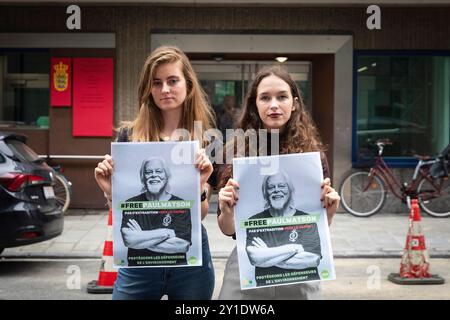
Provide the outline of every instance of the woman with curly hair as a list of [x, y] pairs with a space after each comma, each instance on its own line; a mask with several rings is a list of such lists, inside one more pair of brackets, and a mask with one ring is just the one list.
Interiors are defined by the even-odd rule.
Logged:
[[[327, 212], [328, 222], [330, 224], [340, 202], [340, 197], [331, 186], [328, 164], [324, 151], [324, 147], [314, 124], [303, 103], [300, 91], [290, 75], [278, 65], [265, 68], [258, 72], [247, 94], [240, 119], [236, 128], [245, 131], [266, 129], [268, 133], [267, 142], [273, 141], [271, 136], [278, 130], [279, 136], [279, 154], [310, 152], [319, 151], [321, 156], [324, 179], [322, 185], [322, 191], [321, 200]], [[320, 286], [317, 282], [268, 287], [249, 290], [241, 290], [240, 286], [237, 253], [236, 246], [228, 259], [225, 269], [222, 288], [218, 299], [321, 299]], [[234, 208], [239, 198], [238, 192], [239, 186], [238, 182], [232, 179], [232, 164], [224, 164], [218, 170], [218, 189], [220, 189], [218, 200], [218, 223], [222, 232], [226, 235], [235, 237]], [[228, 150], [231, 143], [234, 144], [235, 157], [246, 156], [237, 150], [236, 141], [228, 141]], [[244, 150], [251, 152], [252, 146], [246, 140]], [[268, 154], [278, 154], [277, 150], [271, 150], [273, 146], [269, 145]], [[255, 152], [259, 155], [265, 155], [265, 151], [261, 147]]]

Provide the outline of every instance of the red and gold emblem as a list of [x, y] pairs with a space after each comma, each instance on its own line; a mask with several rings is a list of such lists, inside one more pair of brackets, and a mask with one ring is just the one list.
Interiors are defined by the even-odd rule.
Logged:
[[60, 92], [65, 91], [68, 87], [69, 78], [67, 70], [68, 70], [69, 66], [60, 61], [59, 63], [53, 66], [54, 70], [53, 84], [55, 90]]

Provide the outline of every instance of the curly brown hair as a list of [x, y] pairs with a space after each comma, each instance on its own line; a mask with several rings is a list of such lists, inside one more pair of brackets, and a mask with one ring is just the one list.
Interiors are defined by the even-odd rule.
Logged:
[[[306, 109], [298, 86], [285, 69], [279, 66], [267, 66], [259, 71], [256, 75], [247, 92], [242, 111], [241, 116], [237, 123], [236, 128], [246, 130], [253, 129], [257, 130], [264, 129], [263, 123], [259, 115], [256, 103], [257, 91], [259, 85], [264, 78], [273, 75], [285, 81], [290, 87], [292, 96], [294, 99], [295, 108], [285, 126], [286, 129], [280, 133], [280, 148], [279, 153], [284, 154], [308, 152], [318, 151], [325, 152], [325, 147], [322, 143], [319, 133], [309, 113]], [[228, 164], [221, 167], [218, 173], [218, 189], [222, 188], [227, 182], [232, 175], [232, 166]], [[231, 141], [227, 143], [233, 143], [236, 141]], [[249, 147], [246, 145], [246, 151]]]

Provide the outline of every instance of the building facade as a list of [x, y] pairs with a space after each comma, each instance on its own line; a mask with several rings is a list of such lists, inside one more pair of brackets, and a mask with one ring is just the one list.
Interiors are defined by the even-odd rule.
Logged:
[[[189, 1], [166, 4], [151, 1], [135, 4], [125, 2], [104, 3], [80, 2], [81, 30], [68, 30], [66, 23], [71, 14], [66, 13], [68, 5], [57, 1], [53, 5], [0, 3], [0, 126], [0, 130], [15, 131], [27, 134], [32, 148], [41, 155], [46, 155], [52, 163], [62, 165], [74, 188], [72, 208], [103, 208], [105, 202], [93, 179], [93, 170], [100, 158], [109, 151], [113, 136], [73, 136], [73, 106], [50, 107], [50, 66], [52, 57], [83, 58], [109, 58], [113, 60], [113, 126], [118, 127], [122, 121], [134, 119], [138, 111], [137, 86], [142, 65], [151, 50], [162, 44], [175, 44], [187, 53], [215, 109], [219, 123], [226, 104], [233, 104], [238, 111], [247, 86], [254, 73], [263, 65], [277, 63], [276, 57], [283, 56], [289, 58], [284, 63], [302, 89], [305, 101], [326, 144], [334, 185], [338, 185], [347, 172], [366, 163], [369, 157], [366, 146], [368, 139], [390, 138], [395, 144], [384, 151], [400, 180], [408, 180], [415, 163], [414, 154], [436, 154], [449, 143], [450, 101], [450, 6], [441, 0], [426, 6], [413, 2], [409, 4], [381, 5], [381, 29], [370, 30], [367, 25], [367, 5], [356, 5], [349, 1], [333, 1], [319, 5], [303, 1], [286, 1], [282, 4], [272, 1], [259, 1], [258, 6], [241, 1], [201, 1], [194, 4]], [[392, 211], [402, 211], [400, 202], [392, 200], [388, 208]]]

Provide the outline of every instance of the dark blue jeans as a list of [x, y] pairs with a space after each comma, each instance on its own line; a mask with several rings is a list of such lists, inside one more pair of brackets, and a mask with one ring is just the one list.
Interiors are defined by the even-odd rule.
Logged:
[[167, 295], [169, 300], [211, 300], [215, 283], [214, 270], [211, 257], [206, 229], [202, 226], [202, 253], [203, 265], [196, 267], [145, 268], [120, 268], [118, 274], [115, 284], [112, 297], [113, 300], [136, 300], [141, 299], [156, 300], [161, 299], [162, 295]]

